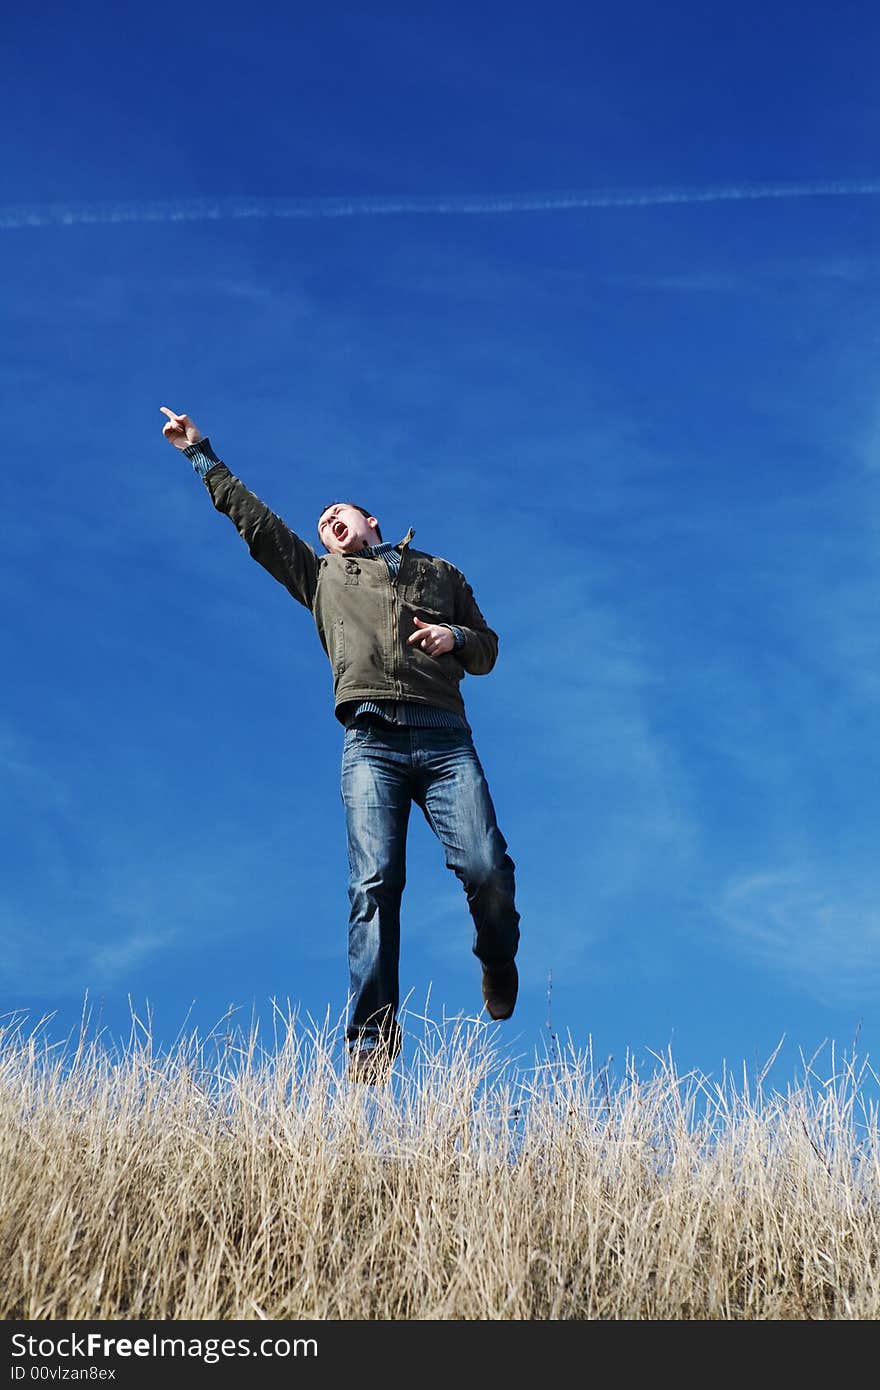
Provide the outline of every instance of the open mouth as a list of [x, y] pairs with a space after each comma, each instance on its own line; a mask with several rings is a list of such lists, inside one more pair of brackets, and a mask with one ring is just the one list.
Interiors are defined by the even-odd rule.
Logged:
[[348, 533], [348, 529], [344, 522], [340, 521], [336, 521], [333, 525], [332, 530], [334, 536], [338, 541], [343, 542]]

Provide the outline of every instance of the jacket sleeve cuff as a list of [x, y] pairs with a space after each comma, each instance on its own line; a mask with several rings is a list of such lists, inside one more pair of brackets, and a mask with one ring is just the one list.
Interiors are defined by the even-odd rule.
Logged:
[[208, 436], [197, 443], [187, 446], [183, 451], [190, 460], [195, 471], [203, 480], [208, 470], [221, 461], [214, 452]]
[[451, 624], [443, 624], [452, 632], [454, 640], [455, 649], [458, 649], [464, 645], [466, 639], [464, 631], [458, 626]]

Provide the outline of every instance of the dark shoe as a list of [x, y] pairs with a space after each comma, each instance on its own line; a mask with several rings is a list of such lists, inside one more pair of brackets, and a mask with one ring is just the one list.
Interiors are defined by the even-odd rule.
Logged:
[[356, 1083], [372, 1085], [384, 1083], [390, 1074], [397, 1049], [392, 1050], [383, 1040], [371, 1047], [354, 1048], [349, 1054], [348, 1069], [349, 1080]]
[[513, 1014], [518, 992], [518, 971], [514, 960], [497, 966], [483, 967], [482, 984], [482, 995], [487, 1011], [493, 1020], [502, 1020], [509, 1018]]

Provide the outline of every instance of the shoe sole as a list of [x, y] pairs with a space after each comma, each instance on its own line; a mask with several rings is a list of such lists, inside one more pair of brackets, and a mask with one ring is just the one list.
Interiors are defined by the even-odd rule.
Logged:
[[510, 979], [506, 981], [507, 989], [498, 990], [495, 1010], [490, 1003], [490, 998], [494, 992], [487, 984], [485, 971], [483, 975], [482, 989], [484, 1004], [489, 1015], [494, 1021], [503, 1021], [511, 1017], [515, 1009], [518, 993], [518, 972], [516, 966], [511, 962], [512, 970]]

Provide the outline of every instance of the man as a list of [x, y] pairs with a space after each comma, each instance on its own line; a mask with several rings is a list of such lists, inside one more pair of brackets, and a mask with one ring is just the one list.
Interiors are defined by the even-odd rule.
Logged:
[[368, 1083], [383, 1080], [400, 1047], [398, 965], [407, 826], [413, 800], [444, 846], [447, 864], [463, 883], [474, 925], [473, 951], [482, 963], [482, 995], [490, 1018], [507, 1020], [513, 1012], [518, 988], [519, 915], [514, 904], [514, 865], [498, 827], [485, 775], [476, 754], [459, 687], [463, 674], [488, 674], [497, 659], [498, 637], [488, 626], [462, 573], [445, 560], [412, 548], [412, 529], [396, 546], [383, 541], [377, 518], [350, 502], [333, 502], [318, 517], [318, 535], [326, 553], [320, 556], [232, 474], [190, 418], [164, 407], [163, 435], [187, 456], [209, 491], [215, 508], [230, 517], [255, 559], [313, 614], [322, 645], [332, 666], [336, 715], [345, 728], [341, 775], [350, 865], [349, 961], [352, 1005], [347, 1031], [350, 1076]]

